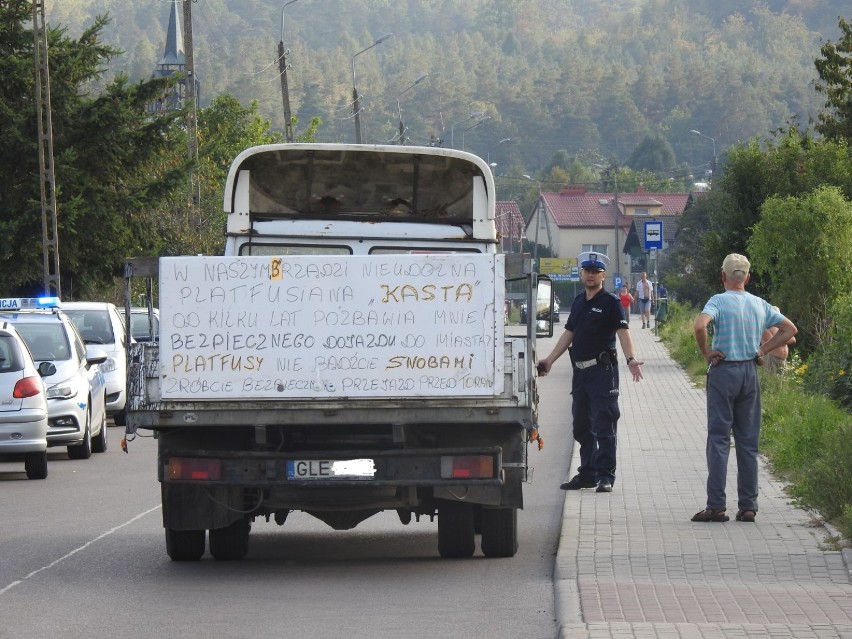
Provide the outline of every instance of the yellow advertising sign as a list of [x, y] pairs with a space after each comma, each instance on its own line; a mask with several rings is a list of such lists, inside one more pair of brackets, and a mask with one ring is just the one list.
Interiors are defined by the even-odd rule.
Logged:
[[577, 258], [540, 258], [540, 272], [544, 274], [550, 274], [557, 275], [561, 274], [565, 275], [570, 274], [572, 266], [577, 267]]

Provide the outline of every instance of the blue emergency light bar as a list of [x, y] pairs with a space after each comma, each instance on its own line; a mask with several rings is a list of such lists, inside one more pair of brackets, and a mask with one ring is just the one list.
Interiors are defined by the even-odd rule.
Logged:
[[61, 304], [58, 296], [44, 296], [36, 298], [0, 298], [0, 310], [35, 310], [59, 308]]

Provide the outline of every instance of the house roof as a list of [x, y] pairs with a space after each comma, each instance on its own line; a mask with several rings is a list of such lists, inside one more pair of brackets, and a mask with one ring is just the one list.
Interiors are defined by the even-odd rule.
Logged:
[[[627, 234], [624, 248], [625, 252], [630, 251], [634, 246], [644, 251], [644, 243], [643, 236], [644, 232], [643, 221], [650, 220], [663, 221], [663, 241], [666, 246], [676, 241], [678, 226], [682, 212], [688, 208], [699, 198], [706, 196], [706, 192], [698, 192], [694, 191], [686, 195], [685, 203], [682, 210], [673, 213], [663, 214], [652, 216], [635, 216], [632, 224]], [[667, 210], [663, 207], [663, 211]]]
[[[616, 216], [615, 193], [587, 193], [582, 189], [566, 189], [561, 192], [543, 192], [541, 196], [549, 214], [559, 228], [579, 228], [612, 227]], [[660, 207], [659, 212], [660, 216], [680, 215], [686, 206], [689, 198], [689, 193], [618, 193], [618, 201], [621, 207]], [[618, 224], [626, 233], [632, 224], [634, 217], [625, 215], [619, 209], [618, 216]]]

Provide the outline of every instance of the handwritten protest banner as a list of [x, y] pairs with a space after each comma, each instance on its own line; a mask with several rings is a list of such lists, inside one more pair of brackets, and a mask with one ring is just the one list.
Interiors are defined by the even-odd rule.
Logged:
[[160, 258], [160, 361], [162, 399], [253, 399], [500, 395], [503, 389], [503, 333], [504, 263], [502, 255], [457, 254], [389, 255], [368, 256], [196, 257]]

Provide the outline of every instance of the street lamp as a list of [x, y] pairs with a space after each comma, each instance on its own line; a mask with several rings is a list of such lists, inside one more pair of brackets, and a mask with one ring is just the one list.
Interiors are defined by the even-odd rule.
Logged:
[[504, 138], [499, 141], [495, 144], [490, 147], [487, 152], [487, 156], [486, 160], [490, 165], [490, 151], [498, 146], [511, 141], [511, 138]]
[[401, 96], [416, 86], [428, 77], [428, 73], [420, 76], [414, 82], [397, 95], [397, 100], [399, 123], [399, 144], [404, 146], [405, 140], [405, 130], [402, 119], [400, 101]]
[[456, 125], [461, 124], [477, 117], [482, 117], [484, 113], [480, 112], [474, 112], [464, 119], [460, 121], [453, 123], [451, 127], [451, 138], [450, 147], [454, 149], [454, 129]]
[[467, 128], [462, 131], [462, 150], [465, 151], [465, 144], [464, 142], [465, 132], [472, 129], [489, 120], [493, 117], [489, 115], [482, 115], [476, 123]]
[[353, 84], [353, 107], [356, 131], [356, 143], [361, 144], [363, 143], [361, 132], [360, 115], [360, 100], [357, 88], [355, 69], [355, 58], [392, 37], [392, 33], [385, 35], [374, 41], [374, 43], [353, 55], [351, 60]]
[[282, 6], [281, 33], [278, 49], [278, 58], [282, 92], [283, 105], [285, 124], [285, 134], [287, 142], [293, 142], [294, 138], [292, 126], [292, 118], [289, 97], [289, 92], [286, 73], [289, 66], [286, 59], [289, 50], [285, 50], [284, 45], [284, 8], [298, 1], [299, 0], [290, 0]]
[[709, 136], [704, 134], [697, 130], [693, 129], [690, 132], [701, 137], [711, 140], [712, 144], [713, 152], [713, 158], [711, 166], [711, 181], [715, 174], [716, 166], [716, 157], [717, 159], [716, 150], [716, 146], [715, 139]]

